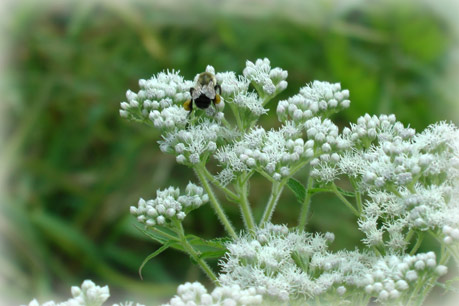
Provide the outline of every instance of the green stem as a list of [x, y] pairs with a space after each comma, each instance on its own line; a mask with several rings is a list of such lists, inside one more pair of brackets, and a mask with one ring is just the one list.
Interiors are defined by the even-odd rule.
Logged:
[[238, 182], [238, 186], [240, 193], [240, 206], [243, 219], [244, 222], [246, 227], [249, 231], [255, 231], [255, 223], [250, 206], [249, 202], [248, 201], [248, 182], [247, 180], [243, 180]]
[[175, 240], [176, 242], [177, 238], [178, 237], [175, 237], [169, 234], [154, 227], [149, 227], [147, 228], [169, 239], [170, 240]]
[[219, 188], [231, 199], [235, 201], [239, 201], [240, 200], [238, 196], [233, 192], [229, 189], [222, 185], [207, 169], [208, 168], [203, 167], [203, 170], [204, 174], [209, 181], [214, 185]]
[[298, 229], [303, 230], [304, 230], [305, 227], [307, 223], [307, 218], [309, 210], [312, 194], [310, 191], [313, 185], [313, 180], [311, 176], [309, 176], [307, 182], [306, 193], [305, 198], [303, 202], [300, 214], [298, 225]]
[[186, 252], [192, 257], [194, 261], [196, 261], [201, 268], [212, 281], [218, 285], [218, 281], [216, 276], [212, 270], [205, 261], [201, 258], [200, 257], [196, 250], [190, 245], [185, 236], [183, 227], [181, 222], [177, 220], [174, 221], [175, 225], [178, 229], [179, 238], [182, 245]]
[[313, 159], [311, 158], [310, 158], [305, 161], [301, 163], [296, 166], [291, 168], [290, 171], [289, 178], [291, 177], [298, 171], [308, 164], [309, 164], [309, 162]]
[[410, 229], [405, 237], [405, 239], [404, 239], [407, 244], [410, 242], [414, 234], [414, 230], [412, 229]]
[[360, 214], [355, 208], [341, 193], [337, 188], [337, 187], [334, 183], [331, 185], [333, 193], [338, 196], [338, 197], [353, 213], [355, 215], [359, 218]]
[[442, 247], [443, 248], [448, 251], [448, 253], [452, 256], [454, 261], [455, 261], [457, 267], [459, 268], [459, 253], [457, 249], [456, 250], [451, 247], [451, 246], [444, 243], [441, 238], [439, 238], [437, 234], [435, 232], [431, 231], [429, 231], [429, 233]]
[[419, 232], [417, 236], [417, 239], [415, 244], [410, 252], [410, 255], [414, 255], [422, 243], [424, 237], [424, 233], [423, 232]]
[[263, 170], [260, 169], [256, 171], [258, 172], [273, 184], [277, 182], [278, 181], [276, 181], [268, 174]]
[[285, 184], [285, 181], [280, 181], [282, 182], [277, 182], [273, 183], [272, 188], [271, 194], [260, 222], [258, 226], [262, 227], [264, 223], [269, 222], [279, 199]]
[[227, 103], [229, 104], [232, 111], [236, 120], [236, 121], [238, 128], [241, 132], [244, 130], [243, 127], [243, 123], [240, 117], [239, 111], [237, 107], [234, 103]]
[[212, 207], [216, 213], [220, 221], [229, 235], [234, 239], [238, 237], [234, 229], [217, 199], [214, 194], [211, 187], [206, 179], [202, 165], [198, 165], [198, 166], [194, 168], [197, 175], [202, 185], [206, 191], [209, 197], [210, 203]]
[[227, 118], [224, 118], [221, 120], [222, 122], [225, 126], [226, 127], [230, 129], [231, 128], [231, 124], [225, 119]]
[[355, 196], [358, 210], [360, 214], [362, 213], [363, 209], [362, 200], [362, 196], [355, 181], [352, 179], [351, 178], [351, 183], [353, 187], [355, 192]]
[[398, 197], [402, 197], [402, 196], [399, 191], [398, 191], [394, 185], [390, 185], [386, 188], [393, 193]]

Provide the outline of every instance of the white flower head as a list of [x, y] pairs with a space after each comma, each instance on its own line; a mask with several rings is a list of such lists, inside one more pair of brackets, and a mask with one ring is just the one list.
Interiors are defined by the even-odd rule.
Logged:
[[136, 217], [138, 221], [147, 225], [147, 226], [164, 225], [170, 225], [171, 220], [183, 220], [190, 211], [198, 208], [209, 201], [208, 195], [204, 192], [203, 188], [196, 185], [190, 182], [187, 186], [184, 194], [181, 195], [179, 188], [170, 187], [163, 190], [157, 190], [157, 197], [154, 199], [146, 201], [141, 198], [138, 202], [138, 206], [131, 206], [130, 212]]
[[273, 96], [284, 90], [287, 86], [287, 82], [285, 81], [288, 75], [287, 71], [281, 69], [277, 67], [272, 69], [269, 59], [266, 58], [262, 59], [257, 59], [254, 63], [247, 60], [245, 69], [243, 70], [243, 74], [255, 87], [260, 94], [260, 92], [265, 96]]
[[[189, 90], [194, 84], [190, 81], [185, 81], [178, 71], [173, 70], [161, 72], [147, 80], [141, 79], [139, 83], [140, 90], [136, 93], [128, 89], [126, 95], [127, 101], [121, 103], [120, 115], [129, 119], [138, 120], [147, 120], [152, 112], [156, 111], [162, 113], [167, 108], [180, 105], [190, 98]], [[174, 117], [170, 118], [165, 114], [161, 115], [167, 119], [173, 119]], [[164, 126], [156, 123], [155, 126], [163, 128]], [[187, 111], [183, 110], [185, 115]]]
[[101, 306], [110, 296], [109, 290], [108, 286], [100, 287], [90, 280], [86, 280], [82, 283], [81, 287], [75, 286], [71, 288], [72, 298], [71, 298], [64, 302], [58, 303], [53, 301], [49, 301], [42, 304], [38, 303], [36, 299], [32, 300], [28, 305], [29, 306], [85, 306], [89, 305], [94, 306]]
[[241, 289], [238, 285], [216, 287], [212, 292], [208, 292], [206, 288], [201, 283], [197, 282], [191, 283], [188, 282], [178, 286], [177, 293], [167, 304], [163, 304], [163, 306], [196, 305], [194, 306], [219, 305], [232, 305], [236, 306], [255, 305], [261, 304], [263, 300], [262, 295], [258, 294], [256, 288]]
[[163, 135], [163, 140], [159, 141], [161, 151], [180, 156], [177, 160], [180, 163], [193, 165], [198, 163], [217, 150], [217, 142], [227, 134], [226, 128], [221, 125], [206, 118], [207, 119], [200, 120], [197, 124], [189, 126], [187, 129], [176, 129]]
[[349, 107], [350, 103], [348, 90], [341, 90], [341, 87], [339, 83], [332, 84], [327, 82], [315, 81], [301, 88], [299, 94], [295, 95], [289, 99], [280, 101], [278, 105], [277, 112], [280, 121], [292, 120], [296, 123], [302, 123], [314, 116], [321, 116], [326, 117], [345, 108]]
[[276, 180], [279, 180], [290, 175], [290, 168], [309, 158], [309, 151], [313, 144], [309, 143], [305, 143], [301, 136], [301, 131], [296, 127], [288, 123], [277, 130], [267, 131], [260, 127], [255, 127], [243, 136], [243, 138], [221, 148], [216, 152], [215, 156], [225, 170], [224, 178], [234, 177], [239, 173], [253, 169], [265, 172]]

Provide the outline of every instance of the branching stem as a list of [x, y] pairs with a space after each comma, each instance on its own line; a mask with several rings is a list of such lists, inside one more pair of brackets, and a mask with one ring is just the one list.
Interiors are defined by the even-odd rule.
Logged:
[[304, 230], [305, 227], [307, 223], [307, 218], [309, 210], [312, 194], [310, 191], [313, 185], [313, 180], [311, 176], [309, 176], [307, 182], [306, 192], [304, 201], [301, 208], [298, 227], [300, 230]]
[[240, 204], [242, 216], [247, 229], [250, 231], [254, 231], [255, 229], [255, 223], [250, 206], [249, 202], [248, 201], [248, 181], [245, 179], [238, 181], [238, 187], [240, 198]]
[[282, 182], [277, 182], [273, 183], [272, 188], [271, 194], [260, 222], [259, 225], [261, 227], [265, 224], [263, 223], [269, 222], [272, 216], [274, 210], [276, 206], [286, 182], [287, 181], [280, 181]]
[[178, 234], [180, 239], [180, 241], [184, 249], [193, 259], [201, 268], [205, 273], [212, 281], [218, 285], [218, 281], [216, 276], [212, 270], [205, 261], [201, 258], [200, 257], [198, 253], [190, 244], [186, 238], [183, 227], [181, 222], [177, 220], [175, 220], [174, 224], [178, 230]]
[[214, 194], [212, 189], [207, 180], [204, 173], [205, 172], [202, 165], [199, 165], [194, 168], [195, 172], [199, 179], [203, 187], [206, 191], [209, 197], [210, 203], [212, 207], [216, 213], [220, 221], [223, 225], [228, 234], [234, 239], [236, 239], [237, 235], [234, 229], [226, 215], [222, 207], [217, 199]]
[[341, 193], [338, 189], [336, 185], [334, 183], [331, 185], [333, 193], [338, 196], [338, 197], [352, 212], [352, 213], [358, 217], [360, 216], [360, 214], [356, 209]]

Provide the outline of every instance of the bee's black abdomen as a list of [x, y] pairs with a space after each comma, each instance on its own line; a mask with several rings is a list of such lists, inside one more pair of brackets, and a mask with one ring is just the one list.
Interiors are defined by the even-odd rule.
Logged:
[[212, 101], [212, 100], [205, 95], [206, 94], [201, 94], [196, 100], [195, 98], [195, 103], [198, 108], [205, 109], [209, 107]]

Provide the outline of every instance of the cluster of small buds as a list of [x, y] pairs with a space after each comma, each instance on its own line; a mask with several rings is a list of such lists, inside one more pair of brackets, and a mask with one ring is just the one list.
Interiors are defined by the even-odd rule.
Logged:
[[[357, 124], [343, 130], [342, 139], [351, 144], [352, 149], [340, 153], [340, 160], [336, 165], [342, 173], [359, 180], [362, 190], [393, 188], [400, 188], [406, 186], [412, 186], [421, 180], [431, 181], [435, 177], [437, 182], [442, 182], [444, 177], [450, 177], [455, 170], [451, 163], [454, 153], [444, 151], [435, 153], [427, 151], [425, 147], [431, 147], [425, 141], [433, 139], [427, 132], [422, 133], [423, 137], [419, 137], [413, 129], [404, 127], [393, 115], [388, 116], [384, 115], [379, 117], [366, 115], [359, 118]], [[434, 129], [430, 127], [426, 131]]]
[[159, 141], [161, 151], [176, 155], [177, 162], [181, 164], [194, 165], [200, 163], [204, 158], [217, 150], [217, 140], [222, 135], [224, 128], [219, 124], [206, 119], [196, 124], [191, 126], [187, 129], [178, 130], [168, 133], [163, 136], [163, 140]]
[[267, 113], [268, 109], [263, 108], [263, 100], [260, 99], [256, 93], [250, 92], [241, 92], [233, 97], [228, 103], [234, 103], [239, 108], [248, 111], [252, 116], [256, 118], [262, 115]]
[[167, 304], [163, 304], [163, 306], [203, 306], [210, 305], [233, 306], [256, 305], [261, 304], [263, 300], [262, 295], [258, 294], [256, 288], [251, 288], [243, 290], [238, 285], [217, 287], [209, 294], [207, 290], [201, 283], [197, 282], [191, 283], [187, 282], [187, 283], [180, 285], [177, 290], [177, 295], [172, 298]]
[[428, 127], [421, 133], [415, 135], [414, 140], [415, 140], [414, 145], [417, 149], [417, 151], [424, 153], [424, 164], [428, 167], [424, 170], [425, 176], [436, 177], [445, 180], [454, 185], [459, 180], [459, 130], [454, 124], [443, 122], [439, 122]]
[[289, 232], [288, 227], [285, 225], [279, 225], [270, 223], [266, 223], [263, 228], [258, 228], [256, 232], [256, 238], [259, 243], [264, 244], [273, 239], [273, 236], [277, 237], [278, 236], [287, 235]]
[[341, 90], [341, 85], [337, 83], [332, 84], [327, 82], [313, 81], [312, 83], [300, 89], [299, 93], [285, 100], [280, 101], [277, 108], [277, 114], [280, 121], [283, 122], [288, 120], [292, 120], [296, 123], [300, 124], [315, 116], [321, 116], [325, 117], [349, 107], [350, 103], [348, 90]]
[[[247, 92], [249, 87], [250, 81], [243, 76], [238, 76], [233, 72], [220, 72], [215, 74], [217, 81], [221, 88], [222, 92], [222, 96], [228, 99], [240, 93]], [[212, 73], [215, 73], [213, 67], [209, 67], [205, 70]]]
[[442, 265], [437, 265], [436, 256], [434, 252], [420, 253], [416, 255], [405, 255], [401, 257], [395, 256], [388, 256], [379, 260], [373, 264], [372, 271], [365, 276], [366, 281], [365, 292], [376, 297], [381, 301], [384, 301], [397, 299], [406, 291], [412, 286], [419, 281], [420, 275], [430, 271], [440, 276], [447, 273], [447, 267]]
[[316, 181], [328, 183], [334, 180], [339, 175], [339, 169], [335, 166], [340, 160], [339, 152], [345, 149], [349, 146], [348, 142], [339, 137], [339, 131], [337, 126], [327, 118], [323, 120], [319, 117], [314, 117], [304, 122], [303, 126], [306, 131], [306, 134], [309, 140], [307, 142], [312, 147], [309, 155], [314, 152], [313, 156], [317, 156], [311, 161], [312, 170], [311, 171], [311, 175]]
[[243, 72], [244, 77], [251, 81], [254, 86], [261, 95], [263, 92], [263, 96], [273, 96], [277, 94], [287, 88], [287, 82], [285, 81], [288, 75], [288, 72], [277, 67], [272, 69], [270, 63], [269, 59], [265, 58], [263, 59], [257, 59], [254, 63], [250, 61], [246, 61], [246, 66]]
[[147, 225], [147, 226], [164, 225], [170, 224], [171, 220], [183, 220], [190, 211], [198, 208], [209, 201], [208, 195], [204, 193], [203, 188], [196, 185], [190, 182], [187, 186], [184, 195], [180, 195], [180, 191], [179, 188], [170, 187], [164, 190], [158, 190], [156, 199], [146, 201], [141, 198], [138, 203], [138, 207], [131, 206], [130, 211], [132, 215], [136, 216], [138, 221]]
[[35, 299], [30, 302], [27, 306], [89, 306], [100, 306], [110, 297], [109, 290], [108, 286], [101, 287], [96, 285], [90, 280], [85, 280], [80, 287], [74, 286], [71, 289], [71, 291], [73, 298], [61, 303], [57, 303], [53, 301], [49, 301], [41, 304]]
[[343, 128], [343, 137], [353, 142], [354, 146], [362, 146], [367, 149], [371, 143], [376, 140], [380, 142], [388, 142], [385, 147], [385, 152], [393, 154], [399, 154], [402, 152], [395, 151], [402, 149], [396, 145], [390, 146], [391, 142], [399, 140], [407, 140], [412, 139], [415, 134], [415, 130], [411, 128], [405, 128], [402, 123], [398, 122], [393, 114], [389, 115], [371, 116], [369, 114], [365, 114], [357, 119], [357, 124], [351, 124], [350, 128]]
[[[228, 253], [220, 263], [223, 272], [219, 276], [220, 283], [229, 286], [237, 284], [246, 286], [259, 288], [260, 292], [277, 300], [286, 301], [291, 296], [296, 296], [300, 295], [309, 296], [321, 286], [309, 277], [302, 269], [301, 262], [306, 265], [312, 256], [322, 256], [325, 252], [328, 244], [335, 238], [330, 232], [325, 235], [308, 233], [301, 231], [289, 231], [285, 225], [277, 225], [267, 224], [262, 228], [257, 229], [255, 233], [256, 240], [251, 234], [242, 235], [239, 239], [227, 244]], [[294, 261], [295, 254], [299, 260]]]
[[174, 105], [160, 110], [154, 110], [150, 111], [148, 118], [153, 122], [153, 125], [157, 128], [163, 129], [184, 128], [187, 123], [187, 118], [188, 112], [181, 106]]
[[314, 144], [313, 140], [305, 143], [301, 136], [300, 131], [291, 125], [286, 125], [277, 130], [272, 130], [268, 131], [258, 127], [245, 134], [243, 138], [230, 145], [225, 146], [218, 150], [215, 156], [222, 166], [229, 171], [233, 173], [239, 173], [251, 169], [255, 169], [263, 171], [269, 175], [275, 180], [280, 180], [290, 175], [290, 168], [299, 162], [313, 157], [314, 153], [313, 148]]
[[427, 188], [418, 183], [413, 189], [416, 193], [413, 193], [406, 189], [401, 191], [401, 194], [406, 212], [406, 219], [408, 226], [412, 229], [428, 230], [437, 227], [441, 227], [444, 223], [445, 218], [444, 217], [443, 209], [449, 206], [445, 199], [446, 199], [450, 189], [446, 186], [442, 185], [439, 186], [433, 185]]
[[456, 243], [459, 241], [459, 228], [455, 227], [452, 227], [448, 225], [444, 225], [442, 229], [442, 233], [445, 235], [443, 239], [443, 241], [445, 244], [449, 244]]
[[[180, 105], [190, 98], [189, 90], [194, 84], [190, 81], [185, 81], [178, 71], [168, 71], [166, 72], [161, 72], [147, 80], [143, 79], [139, 80], [139, 85], [140, 89], [138, 93], [128, 90], [126, 94], [127, 102], [121, 102], [120, 116], [123, 117], [136, 120], [143, 120], [149, 118], [154, 122], [157, 127], [167, 126], [167, 123], [159, 124], [160, 117], [169, 123], [170, 120], [183, 118], [178, 110], [167, 113], [161, 113], [166, 109], [174, 105]], [[176, 119], [173, 115], [178, 116]], [[183, 110], [185, 114], [187, 112]]]

